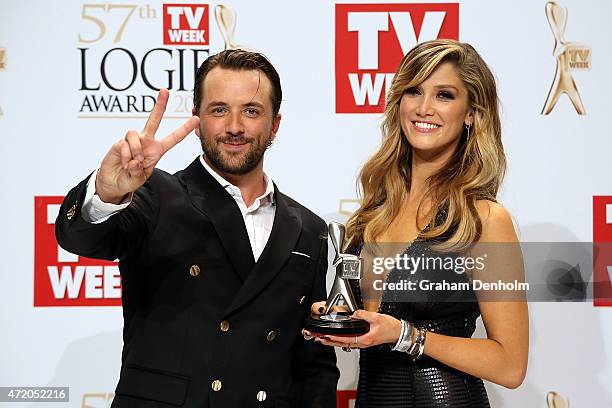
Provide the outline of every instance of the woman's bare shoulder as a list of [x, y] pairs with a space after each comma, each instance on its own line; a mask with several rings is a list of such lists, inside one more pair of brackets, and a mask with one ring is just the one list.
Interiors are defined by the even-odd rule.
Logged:
[[508, 210], [500, 203], [489, 200], [477, 200], [476, 207], [482, 223], [482, 233], [479, 242], [515, 242], [517, 239], [512, 217]]

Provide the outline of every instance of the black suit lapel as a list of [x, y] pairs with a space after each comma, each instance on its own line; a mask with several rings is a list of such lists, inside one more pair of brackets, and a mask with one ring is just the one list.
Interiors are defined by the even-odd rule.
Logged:
[[207, 216], [211, 221], [220, 239], [222, 245], [225, 249], [229, 260], [240, 277], [244, 281], [251, 271], [255, 263], [250, 243], [242, 215], [235, 200], [230, 195], [203, 167], [198, 157], [179, 175], [179, 179], [186, 187], [194, 206]]
[[267, 286], [280, 271], [282, 267], [287, 261], [296, 244], [301, 232], [302, 224], [299, 209], [289, 205], [284, 195], [278, 191], [275, 185], [275, 195], [276, 211], [273, 226], [267, 243], [262, 253], [249, 276], [240, 289], [230, 306], [226, 311], [225, 316], [245, 305]]

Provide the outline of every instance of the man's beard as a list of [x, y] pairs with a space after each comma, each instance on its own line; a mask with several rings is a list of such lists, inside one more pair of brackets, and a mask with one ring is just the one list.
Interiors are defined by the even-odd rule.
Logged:
[[[242, 136], [226, 136], [216, 140], [210, 140], [204, 136], [201, 139], [201, 143], [204, 154], [215, 168], [224, 173], [235, 175], [242, 175], [250, 172], [260, 163], [267, 148], [270, 144], [271, 136], [265, 143], [259, 142], [255, 139], [249, 138]], [[219, 146], [220, 143], [227, 143], [225, 142], [236, 143], [246, 143], [246, 145], [250, 145], [247, 151], [235, 154], [222, 152]]]

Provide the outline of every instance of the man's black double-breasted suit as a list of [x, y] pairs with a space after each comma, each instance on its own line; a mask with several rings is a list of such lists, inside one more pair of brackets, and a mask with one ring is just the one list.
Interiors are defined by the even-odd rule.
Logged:
[[83, 256], [120, 261], [124, 321], [122, 367], [113, 407], [293, 407], [335, 407], [335, 395], [338, 376], [333, 349], [302, 340], [301, 329], [312, 302], [325, 299], [325, 275], [327, 268], [326, 226], [323, 220], [276, 189], [274, 199], [276, 209], [273, 227], [267, 244], [259, 259], [255, 262], [242, 216], [236, 202], [197, 159], [184, 170], [172, 175], [156, 169], [144, 186], [136, 191], [129, 206], [102, 223], [90, 224], [79, 214], [86, 190], [87, 179], [68, 192], [56, 223], [56, 235], [61, 247]]

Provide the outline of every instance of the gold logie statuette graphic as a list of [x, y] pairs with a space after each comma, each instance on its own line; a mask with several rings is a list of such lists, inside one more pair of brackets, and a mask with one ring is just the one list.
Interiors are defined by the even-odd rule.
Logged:
[[548, 393], [546, 399], [547, 397], [547, 404], [548, 408], [569, 408], [569, 401], [565, 398], [559, 394], [553, 391]]
[[219, 29], [224, 40], [225, 46], [225, 50], [230, 49], [241, 48], [236, 44], [235, 44], [233, 39], [235, 31], [236, 23], [236, 14], [234, 11], [223, 5], [217, 5], [215, 8], [215, 18]]
[[590, 69], [591, 61], [591, 49], [587, 46], [575, 43], [567, 42], [564, 38], [567, 19], [567, 9], [559, 5], [553, 1], [549, 1], [545, 7], [546, 15], [555, 40], [555, 44], [553, 54], [556, 59], [556, 70], [554, 78], [542, 111], [542, 115], [548, 115], [553, 109], [562, 93], [566, 93], [573, 105], [579, 115], [585, 115], [586, 112], [575, 82], [571, 72], [573, 70], [586, 70]]
[[338, 213], [342, 215], [345, 215], [349, 217], [358, 209], [361, 202], [360, 200], [356, 199], [341, 199], [339, 203], [339, 208]]
[[234, 42], [234, 37], [237, 19], [235, 11], [221, 4], [220, 4], [215, 7], [215, 16], [216, 22], [225, 44], [225, 50], [230, 49], [241, 49], [249, 51], [256, 51], [255, 49], [242, 45], [240, 45]]
[[232, 49], [241, 48], [240, 46], [234, 43], [234, 36], [236, 24], [236, 13], [231, 9], [225, 6], [220, 4], [215, 7], [215, 18], [219, 29], [224, 40], [225, 45], [225, 49]]
[[109, 408], [114, 398], [114, 393], [87, 393], [83, 395], [81, 408]]
[[6, 64], [6, 51], [4, 48], [0, 48], [0, 70], [5, 70]]

